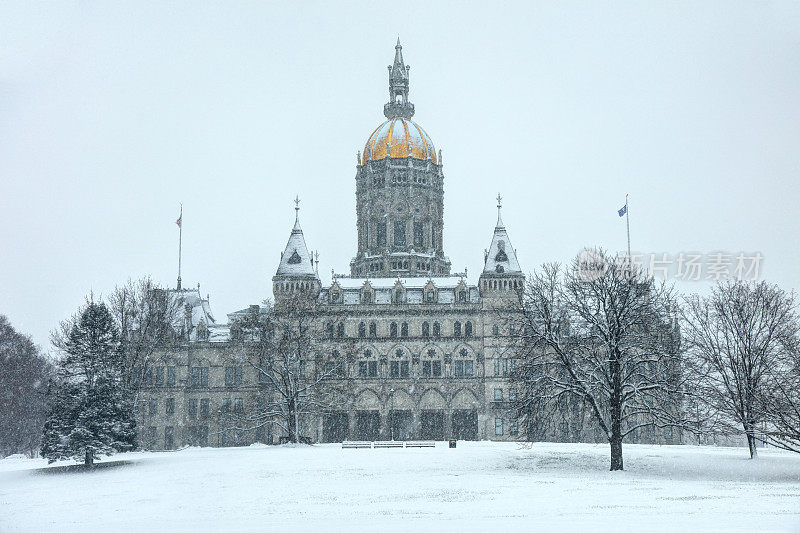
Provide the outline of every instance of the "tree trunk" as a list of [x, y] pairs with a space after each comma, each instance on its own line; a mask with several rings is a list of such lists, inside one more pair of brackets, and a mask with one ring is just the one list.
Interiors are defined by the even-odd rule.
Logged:
[[613, 385], [610, 397], [610, 411], [611, 433], [610, 443], [611, 453], [611, 460], [610, 471], [623, 470], [623, 464], [622, 443], [623, 439], [622, 430], [622, 384], [620, 358], [619, 353], [615, 353], [610, 362], [610, 369]]
[[750, 429], [747, 433], [747, 440], [751, 459], [757, 459], [758, 455], [756, 444], [757, 444], [754, 432]]
[[622, 436], [621, 431], [612, 429], [612, 436], [610, 441], [611, 461], [610, 471], [623, 470]]
[[91, 449], [87, 449], [85, 452], [85, 460], [84, 465], [88, 468], [92, 468], [94, 463], [93, 451]]

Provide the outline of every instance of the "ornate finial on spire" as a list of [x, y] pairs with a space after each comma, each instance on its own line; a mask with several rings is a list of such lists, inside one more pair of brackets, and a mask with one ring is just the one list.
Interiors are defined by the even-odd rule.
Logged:
[[296, 197], [294, 201], [295, 202], [296, 220], [300, 219], [299, 218], [299, 205], [300, 201], [299, 199], [299, 195], [296, 195]]
[[502, 199], [502, 198], [499, 192], [496, 198], [497, 202], [497, 209], [498, 211], [496, 228], [497, 227], [499, 228], [503, 226], [503, 224], [501, 217]]
[[384, 107], [384, 113], [386, 117], [390, 119], [399, 117], [406, 118], [411, 118], [414, 114], [414, 106], [408, 101], [409, 83], [409, 71], [410, 67], [405, 65], [402, 54], [402, 47], [398, 36], [394, 61], [388, 68], [389, 72], [389, 85], [390, 101]]

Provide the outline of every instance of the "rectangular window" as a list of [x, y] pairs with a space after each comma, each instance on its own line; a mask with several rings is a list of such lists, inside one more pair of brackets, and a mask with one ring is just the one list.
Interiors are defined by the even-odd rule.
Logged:
[[390, 363], [390, 376], [393, 377], [399, 377], [399, 362], [397, 361], [393, 361], [391, 362]]
[[164, 440], [164, 445], [165, 449], [170, 449], [174, 448], [174, 427], [172, 426], [165, 427]]
[[157, 428], [155, 426], [151, 426], [147, 428], [146, 437], [147, 447], [151, 449], [156, 448], [156, 432]]
[[474, 375], [473, 360], [469, 360], [464, 362], [464, 375], [470, 377]]
[[503, 396], [502, 389], [497, 388], [495, 389], [494, 390], [494, 401], [501, 401], [503, 400]]
[[200, 400], [200, 417], [203, 418], [207, 418], [209, 415], [210, 400], [207, 398], [205, 398]]
[[166, 386], [170, 387], [174, 387], [176, 384], [176, 369], [173, 365], [169, 367], [167, 367]]
[[431, 361], [423, 361], [422, 364], [422, 373], [423, 377], [430, 377], [431, 375]]
[[494, 374], [495, 376], [499, 376], [500, 374], [500, 360], [498, 359], [494, 359]]
[[192, 385], [194, 387], [208, 387], [208, 367], [192, 367], [191, 371]]
[[515, 419], [511, 419], [509, 425], [509, 431], [510, 435], [515, 436], [518, 434], [518, 421]]
[[231, 387], [236, 386], [242, 386], [242, 380], [243, 372], [241, 366], [226, 366], [225, 369], [225, 386]]
[[190, 399], [188, 400], [187, 409], [189, 417], [193, 418], [197, 418], [198, 403], [197, 399]]
[[234, 412], [238, 414], [242, 414], [244, 412], [243, 403], [243, 398], [236, 398], [235, 397], [233, 406], [234, 408]]
[[510, 389], [509, 392], [509, 401], [513, 401], [512, 402], [516, 401], [517, 397], [517, 393], [516, 389]]
[[230, 413], [231, 409], [231, 399], [229, 398], [224, 398], [222, 401], [222, 405], [221, 409], [223, 414], [227, 414]]
[[410, 374], [409, 369], [409, 362], [407, 361], [402, 361], [400, 364], [400, 373], [401, 377], [409, 377]]
[[209, 430], [208, 426], [199, 426], [198, 429], [199, 436], [198, 443], [199, 446], [208, 446], [208, 442]]
[[377, 246], [380, 247], [386, 246], [387, 242], [387, 233], [386, 222], [379, 222], [376, 228]]
[[436, 377], [441, 377], [442, 375], [442, 365], [441, 361], [433, 361], [432, 370], [433, 376]]
[[454, 366], [454, 374], [456, 377], [460, 377], [464, 375], [464, 362], [462, 361], [455, 361]]
[[159, 387], [163, 386], [164, 382], [164, 368], [165, 367], [161, 366], [160, 367], [156, 367], [155, 372], [155, 380], [154, 384]]
[[368, 368], [369, 366], [369, 377], [377, 377], [378, 374], [377, 369], [377, 361], [369, 361]]
[[148, 413], [151, 417], [157, 414], [157, 399], [153, 398], [152, 398], [150, 399], [149, 400], [149, 405]]
[[334, 375], [334, 362], [332, 361], [329, 361], [325, 362], [324, 372], [327, 377], [333, 377]]
[[404, 220], [394, 221], [394, 237], [393, 242], [395, 246], [406, 246], [406, 223]]
[[366, 361], [360, 361], [359, 364], [359, 370], [358, 372], [360, 377], [364, 378], [367, 377], [368, 371], [368, 362]]
[[165, 414], [170, 415], [174, 414], [175, 400], [174, 398], [167, 398], [165, 404]]
[[501, 418], [495, 418], [495, 435], [498, 436], [502, 436], [503, 434], [503, 419]]
[[507, 359], [503, 359], [502, 362], [502, 367], [503, 372], [502, 373], [504, 376], [507, 375], [508, 371], [508, 361]]
[[414, 221], [414, 225], [413, 244], [416, 249], [420, 251], [423, 247], [423, 223]]

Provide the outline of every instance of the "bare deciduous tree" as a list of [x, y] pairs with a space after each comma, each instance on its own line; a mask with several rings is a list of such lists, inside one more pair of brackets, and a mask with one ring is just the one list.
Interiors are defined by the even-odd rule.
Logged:
[[292, 443], [303, 441], [302, 423], [310, 417], [335, 405], [334, 391], [328, 384], [331, 378], [339, 377], [344, 371], [346, 354], [340, 354], [336, 361], [329, 360], [323, 349], [323, 332], [318, 330], [308, 296], [302, 293], [276, 310], [267, 305], [268, 312], [261, 314], [255, 311], [232, 327], [232, 335], [240, 344], [240, 360], [255, 370], [262, 389], [261, 400], [253, 414], [232, 418], [236, 429], [248, 430], [269, 425], [275, 425], [284, 431]]
[[693, 295], [686, 297], [683, 313], [683, 329], [692, 381], [696, 388], [698, 397], [729, 431], [743, 432], [747, 439], [751, 458], [757, 457], [756, 442], [766, 434], [759, 427], [769, 423], [778, 424], [773, 429], [791, 424], [791, 409], [799, 406], [792, 403], [791, 382], [784, 374], [790, 371], [788, 356], [797, 351], [798, 322], [794, 297], [775, 286], [764, 282], [727, 281], [718, 283], [707, 297]]
[[[182, 301], [169, 291], [157, 286], [149, 276], [136, 280], [129, 280], [125, 285], [117, 286], [108, 298], [108, 307], [120, 336], [120, 353], [124, 386], [135, 398], [143, 380], [145, 371], [155, 352], [167, 348], [176, 338], [180, 322]], [[59, 327], [51, 334], [51, 341], [54, 347], [63, 354], [72, 329], [79, 319], [77, 314], [60, 323]]]
[[548, 417], [561, 401], [570, 399], [587, 405], [595, 422], [610, 443], [611, 470], [623, 470], [622, 442], [626, 436], [643, 427], [671, 427], [684, 425], [681, 404], [682, 373], [678, 333], [671, 317], [675, 309], [675, 302], [670, 288], [647, 277], [623, 261], [611, 257], [601, 250], [587, 250], [578, 256], [566, 271], [556, 264], [545, 265], [530, 278], [509, 318], [517, 323], [513, 349], [519, 362], [512, 376], [520, 386], [517, 405], [522, 422], [530, 428]]

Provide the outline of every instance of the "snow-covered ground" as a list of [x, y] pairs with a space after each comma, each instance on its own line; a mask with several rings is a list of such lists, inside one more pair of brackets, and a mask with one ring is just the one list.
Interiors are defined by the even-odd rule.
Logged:
[[514, 444], [459, 442], [456, 450], [439, 443], [436, 449], [342, 449], [337, 445], [189, 449], [176, 452], [122, 454], [108, 460], [127, 460], [130, 464], [88, 472], [45, 474], [38, 471], [46, 461], [11, 458], [0, 461], [0, 531], [81, 531], [274, 531], [284, 529], [307, 531], [578, 531], [800, 531], [800, 456], [767, 449], [756, 462], [748, 460], [745, 448], [625, 445], [625, 472], [608, 472], [608, 446], [580, 444], [535, 444], [528, 447]]

